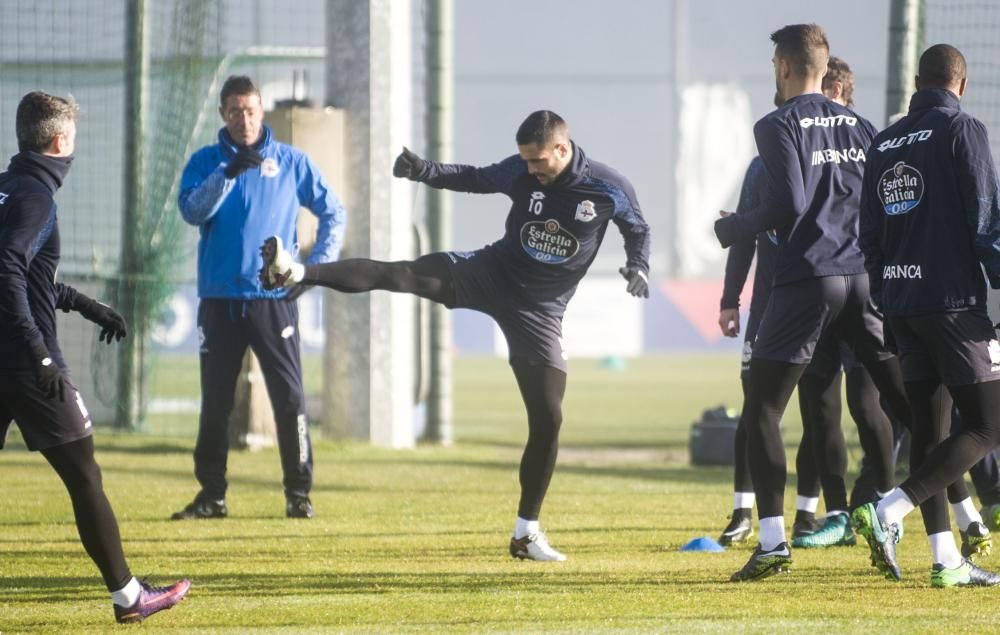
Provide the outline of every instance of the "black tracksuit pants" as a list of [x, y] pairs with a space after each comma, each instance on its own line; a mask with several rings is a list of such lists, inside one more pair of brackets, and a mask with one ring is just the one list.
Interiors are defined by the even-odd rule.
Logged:
[[195, 474], [202, 488], [201, 496], [210, 500], [224, 499], [227, 487], [228, 421], [233, 407], [235, 388], [248, 345], [258, 357], [274, 413], [286, 496], [307, 496], [312, 486], [313, 459], [305, 413], [305, 400], [302, 379], [297, 307], [294, 301], [265, 299], [255, 300], [202, 299], [198, 311], [202, 404], [197, 442], [194, 454]]

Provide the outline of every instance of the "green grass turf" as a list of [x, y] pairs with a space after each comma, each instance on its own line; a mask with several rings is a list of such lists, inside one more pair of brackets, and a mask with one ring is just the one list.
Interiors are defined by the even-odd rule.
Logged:
[[[718, 535], [731, 503], [729, 468], [691, 468], [685, 455], [689, 426], [703, 408], [723, 403], [738, 407], [737, 359], [732, 355], [654, 357], [630, 362], [626, 371], [605, 370], [595, 361], [579, 360], [571, 365], [560, 460], [542, 517], [553, 545], [569, 554], [568, 563], [550, 564], [512, 561], [505, 550], [517, 502], [517, 464], [526, 432], [522, 405], [506, 364], [494, 359], [461, 359], [456, 366], [456, 445], [391, 452], [358, 443], [316, 442], [315, 520], [285, 520], [276, 450], [230, 455], [229, 520], [174, 523], [165, 518], [188, 502], [197, 489], [191, 471], [192, 438], [98, 433], [98, 456], [134, 573], [162, 584], [184, 575], [195, 581], [189, 598], [174, 610], [154, 616], [142, 628], [183, 632], [764, 632], [845, 631], [927, 633], [995, 632], [999, 590], [934, 590], [929, 587], [929, 554], [918, 513], [907, 518], [907, 538], [899, 547], [905, 581], [894, 584], [872, 575], [865, 546], [816, 552], [796, 549], [794, 573], [756, 583], [732, 584], [726, 580], [750, 556], [748, 547], [717, 554], [678, 552], [679, 545], [698, 535]], [[43, 458], [13, 442], [0, 456], [0, 633], [40, 630], [67, 632], [114, 631], [111, 607], [96, 572], [78, 541], [67, 496]], [[785, 443], [796, 444], [800, 428], [795, 407], [786, 420]], [[169, 369], [160, 375], [176, 379], [176, 395], [192, 377]], [[793, 476], [786, 500], [790, 511], [794, 503]]]

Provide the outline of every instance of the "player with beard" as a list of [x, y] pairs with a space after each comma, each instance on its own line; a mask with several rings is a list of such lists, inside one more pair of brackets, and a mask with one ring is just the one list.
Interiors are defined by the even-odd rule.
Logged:
[[335, 263], [307, 265], [297, 264], [278, 239], [268, 239], [262, 247], [263, 265], [260, 276], [265, 289], [304, 284], [323, 286], [350, 294], [378, 289], [412, 294], [455, 308], [468, 308], [486, 313], [496, 321], [507, 340], [510, 363], [527, 410], [529, 433], [519, 471], [521, 495], [509, 552], [515, 558], [548, 561], [565, 561], [565, 556], [550, 546], [537, 518], [554, 470], [567, 374], [566, 356], [561, 346], [561, 325], [566, 306], [596, 256], [610, 222], [616, 224], [624, 239], [626, 265], [618, 270], [627, 282], [626, 291], [635, 297], [648, 297], [649, 232], [630, 182], [613, 169], [589, 158], [571, 138], [566, 122], [554, 112], [543, 110], [529, 114], [516, 133], [517, 154], [487, 167], [428, 162], [405, 148], [394, 164], [393, 174], [442, 189], [476, 193], [505, 193], [512, 201], [502, 239], [473, 252], [442, 252], [425, 255], [413, 261], [385, 262], [354, 258]]

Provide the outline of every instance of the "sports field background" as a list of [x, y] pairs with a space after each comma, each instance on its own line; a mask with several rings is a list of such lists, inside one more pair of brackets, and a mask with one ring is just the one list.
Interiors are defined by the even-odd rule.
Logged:
[[[522, 406], [506, 363], [494, 358], [461, 358], [456, 365], [456, 446], [393, 451], [358, 443], [316, 442], [315, 520], [285, 520], [276, 450], [230, 455], [229, 520], [173, 522], [166, 518], [189, 501], [197, 488], [191, 472], [192, 436], [115, 435], [98, 430], [98, 456], [134, 573], [161, 584], [186, 575], [195, 581], [191, 595], [178, 608], [155, 616], [141, 628], [179, 632], [783, 632], [995, 632], [996, 590], [936, 590], [929, 587], [929, 553], [917, 513], [909, 516], [900, 552], [905, 581], [894, 584], [872, 575], [865, 546], [816, 552], [796, 550], [794, 572], [756, 583], [732, 584], [726, 580], [749, 557], [749, 547], [718, 554], [680, 553], [677, 548], [692, 537], [718, 534], [732, 503], [730, 469], [690, 467], [686, 449], [690, 425], [706, 406], [738, 405], [737, 359], [731, 354], [632, 359], [622, 371], [607, 370], [597, 360], [572, 361], [559, 463], [541, 519], [554, 545], [569, 555], [568, 563], [552, 564], [513, 561], [505, 551], [517, 501], [517, 465], [527, 429]], [[0, 500], [0, 632], [116, 632], [107, 594], [78, 541], [67, 494], [42, 457], [13, 442], [0, 456], [4, 495]], [[194, 365], [160, 369], [156, 379], [162, 390], [197, 390]], [[785, 445], [795, 446], [801, 429], [794, 407], [785, 420]], [[853, 471], [859, 455], [855, 433], [846, 426]], [[786, 498], [790, 511], [794, 501], [793, 477]]]

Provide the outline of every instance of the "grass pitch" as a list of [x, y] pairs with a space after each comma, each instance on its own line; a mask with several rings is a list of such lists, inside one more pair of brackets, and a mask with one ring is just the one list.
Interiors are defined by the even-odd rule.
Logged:
[[[871, 574], [865, 546], [819, 551], [795, 550], [794, 572], [756, 583], [730, 584], [727, 577], [746, 562], [749, 547], [713, 554], [678, 552], [679, 545], [698, 535], [718, 536], [732, 501], [730, 469], [690, 467], [686, 454], [689, 427], [704, 408], [723, 403], [740, 406], [735, 355], [657, 357], [632, 361], [624, 371], [607, 370], [592, 360], [571, 364], [559, 463], [541, 518], [553, 544], [570, 558], [562, 564], [511, 561], [506, 550], [517, 502], [517, 465], [526, 432], [523, 409], [507, 364], [495, 359], [461, 359], [456, 366], [456, 445], [390, 452], [355, 443], [316, 442], [315, 520], [285, 520], [276, 450], [230, 455], [229, 520], [173, 523], [166, 518], [189, 501], [197, 489], [191, 472], [193, 437], [118, 436], [98, 431], [98, 456], [133, 571], [159, 584], [187, 575], [195, 583], [181, 606], [153, 617], [141, 628], [182, 632], [801, 632], [805, 631], [928, 632], [994, 632], [1000, 590], [934, 590], [929, 587], [930, 556], [918, 514], [910, 515], [899, 554], [905, 581], [894, 584]], [[116, 632], [108, 596], [78, 540], [66, 492], [40, 455], [23, 451], [15, 440], [0, 456], [0, 631]], [[795, 407], [785, 419], [785, 442], [794, 448], [801, 432]], [[793, 476], [785, 499], [794, 504]], [[849, 442], [857, 437], [845, 421]], [[1000, 557], [985, 565], [1000, 568]]]

